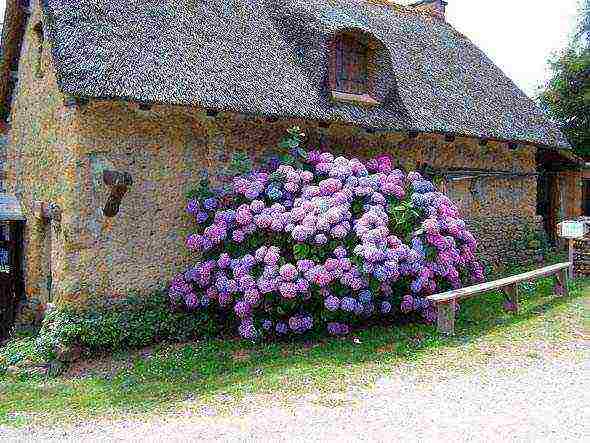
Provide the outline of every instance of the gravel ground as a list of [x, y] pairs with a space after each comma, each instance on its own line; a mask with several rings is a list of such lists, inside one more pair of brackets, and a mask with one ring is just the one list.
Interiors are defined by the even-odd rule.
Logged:
[[200, 414], [157, 418], [145, 421], [90, 422], [80, 427], [39, 431], [0, 429], [1, 441], [201, 441], [205, 440], [238, 441], [483, 441], [491, 442], [500, 441], [590, 441], [590, 348], [587, 343], [579, 343], [574, 358], [531, 358], [524, 361], [521, 356], [474, 368], [470, 373], [450, 371], [435, 376], [405, 369], [396, 376], [381, 378], [373, 389], [352, 391], [346, 394], [314, 395], [296, 398], [287, 406], [269, 403], [235, 411], [228, 416]]

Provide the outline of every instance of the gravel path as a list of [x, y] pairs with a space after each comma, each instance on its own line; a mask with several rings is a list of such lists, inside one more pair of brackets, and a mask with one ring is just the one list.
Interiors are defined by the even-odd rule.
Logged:
[[502, 441], [590, 441], [590, 349], [585, 346], [576, 359], [531, 359], [527, 362], [510, 360], [477, 368], [468, 374], [447, 373], [435, 378], [406, 371], [397, 376], [379, 379], [374, 389], [337, 395], [300, 397], [287, 407], [268, 404], [251, 412], [235, 411], [232, 416], [192, 416], [159, 418], [149, 422], [124, 422], [94, 423], [68, 430], [53, 430], [35, 434], [31, 431], [0, 429], [2, 441], [243, 441], [483, 441], [491, 442]]

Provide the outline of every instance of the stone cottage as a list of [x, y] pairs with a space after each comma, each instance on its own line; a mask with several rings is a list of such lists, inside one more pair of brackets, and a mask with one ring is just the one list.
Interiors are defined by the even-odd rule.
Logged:
[[[190, 224], [184, 213], [184, 194], [197, 180], [201, 170], [214, 171], [236, 151], [244, 151], [255, 157], [276, 144], [288, 128], [298, 124], [306, 132], [308, 145], [364, 157], [388, 151], [403, 167], [423, 170], [441, 179], [441, 185], [459, 205], [481, 242], [481, 257], [494, 264], [529, 258], [538, 245], [531, 239], [544, 225], [537, 213], [538, 166], [547, 155], [568, 159], [569, 142], [541, 112], [475, 45], [445, 21], [445, 1], [427, 0], [408, 7], [380, 0], [8, 0], [2, 42], [5, 51], [0, 70], [0, 102], [8, 128], [7, 192], [19, 200], [25, 220], [22, 251], [23, 294], [18, 294], [20, 322], [39, 321], [47, 301], [84, 304], [89, 297], [111, 297], [135, 291], [148, 295], [191, 261], [183, 246]], [[581, 192], [576, 181], [563, 186], [564, 192]]]

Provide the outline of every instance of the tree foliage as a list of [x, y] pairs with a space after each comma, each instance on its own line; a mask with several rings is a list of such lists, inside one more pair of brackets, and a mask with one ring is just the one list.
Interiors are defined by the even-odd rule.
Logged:
[[584, 0], [580, 5], [580, 15], [577, 32], [567, 48], [551, 57], [549, 63], [552, 75], [545, 88], [540, 94], [539, 99], [541, 105], [546, 111], [560, 126], [574, 148], [575, 153], [586, 159], [590, 159], [590, 0]]

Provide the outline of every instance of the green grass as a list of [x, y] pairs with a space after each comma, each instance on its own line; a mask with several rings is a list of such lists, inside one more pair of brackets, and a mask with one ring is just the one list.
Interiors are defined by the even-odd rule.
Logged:
[[[391, 375], [403, 370], [418, 371], [470, 371], [475, 366], [508, 355], [524, 359], [544, 358], [533, 345], [542, 343], [558, 354], [563, 348], [561, 344], [575, 340], [588, 339], [588, 304], [590, 300], [590, 281], [577, 281], [566, 299], [551, 297], [551, 280], [538, 281], [537, 287], [523, 292], [522, 312], [517, 316], [502, 312], [502, 295], [492, 293], [464, 302], [458, 317], [456, 336], [451, 338], [440, 336], [433, 327], [422, 325], [376, 327], [358, 332], [347, 338], [316, 337], [311, 340], [288, 343], [253, 344], [232, 340], [213, 340], [183, 344], [162, 344], [142, 351], [120, 352], [76, 365], [74, 372], [58, 378], [44, 378], [32, 376], [0, 376], [0, 424], [16, 426], [70, 422], [91, 418], [162, 413], [199, 408], [208, 405], [220, 412], [233, 407], [246, 397], [282, 399], [307, 393], [330, 393], [356, 387], [370, 388], [373, 382], [383, 375]], [[10, 345], [19, 352], [26, 352], [31, 340], [23, 339]]]

